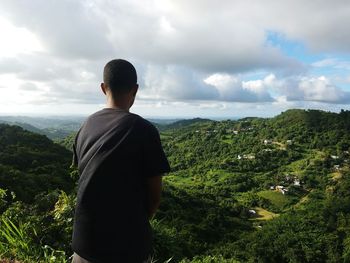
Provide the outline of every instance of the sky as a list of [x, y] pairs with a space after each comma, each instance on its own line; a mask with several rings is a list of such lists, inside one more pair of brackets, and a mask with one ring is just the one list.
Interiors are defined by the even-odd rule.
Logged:
[[350, 3], [346, 0], [316, 0], [312, 1], [298, 0], [219, 0], [59, 0], [0, 0], [0, 115], [33, 115], [38, 116], [59, 115], [87, 115], [105, 107], [105, 98], [100, 89], [103, 67], [110, 59], [123, 58], [133, 63], [138, 73], [139, 92], [131, 111], [146, 117], [172, 118], [177, 117], [199, 117], [232, 118], [251, 116], [269, 117], [291, 108], [318, 109], [337, 112], [341, 109], [350, 110]]

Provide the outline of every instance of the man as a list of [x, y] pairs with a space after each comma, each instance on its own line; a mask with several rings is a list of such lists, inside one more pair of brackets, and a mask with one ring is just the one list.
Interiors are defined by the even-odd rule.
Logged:
[[103, 81], [101, 88], [107, 99], [107, 107], [89, 116], [80, 129], [76, 137], [73, 148], [75, 162], [78, 166], [80, 176], [79, 181], [73, 231], [72, 247], [74, 252], [73, 263], [88, 262], [98, 263], [131, 262], [147, 262], [151, 252], [151, 231], [148, 219], [153, 216], [159, 205], [161, 192], [162, 175], [170, 170], [169, 165], [162, 148], [158, 131], [152, 124], [139, 116], [128, 111], [133, 104], [138, 88], [136, 71], [132, 64], [122, 59], [109, 61], [104, 68]]

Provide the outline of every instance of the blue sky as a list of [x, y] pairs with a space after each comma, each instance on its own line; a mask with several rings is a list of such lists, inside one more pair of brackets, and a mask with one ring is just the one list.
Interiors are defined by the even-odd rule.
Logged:
[[123, 58], [133, 62], [138, 72], [140, 89], [132, 111], [147, 117], [216, 117], [273, 116], [290, 108], [317, 109], [332, 111], [350, 108], [350, 35], [347, 28], [350, 23], [350, 9], [348, 4], [341, 0], [329, 1], [325, 0], [304, 2], [300, 0], [262, 1], [258, 0], [246, 1], [175, 0], [115, 1], [100, 0], [52, 1], [37, 0], [29, 1], [2, 0], [0, 12], [0, 33], [5, 37], [0, 43], [0, 115], [87, 115], [104, 107], [105, 99], [99, 87], [102, 77], [102, 68], [110, 59]]

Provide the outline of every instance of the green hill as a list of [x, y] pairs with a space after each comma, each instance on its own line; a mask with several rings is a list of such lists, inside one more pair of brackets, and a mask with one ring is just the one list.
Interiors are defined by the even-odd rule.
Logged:
[[[214, 121], [205, 119], [192, 119], [159, 126], [163, 146], [172, 168], [171, 173], [164, 177], [164, 190], [160, 209], [151, 223], [154, 229], [155, 243], [154, 258], [163, 263], [170, 258], [174, 262], [350, 262], [350, 111], [335, 113], [313, 110], [288, 110], [273, 118], [246, 118], [239, 120]], [[0, 247], [0, 254], [19, 259], [29, 258], [33, 263], [47, 256], [44, 244], [52, 247], [51, 253], [64, 262], [72, 252], [69, 247], [75, 196], [68, 172], [71, 154], [68, 150], [52, 142], [44, 136], [31, 133], [20, 128], [0, 125], [0, 147], [5, 150], [0, 153], [0, 187], [16, 192], [17, 200], [26, 200], [40, 192], [32, 203], [16, 202], [4, 206], [4, 198], [0, 200], [4, 212], [0, 218], [10, 219], [27, 235], [30, 251], [14, 246]], [[75, 134], [71, 134], [60, 143], [70, 150]], [[0, 244], [5, 244], [6, 236], [0, 234]], [[62, 191], [45, 191], [45, 189], [55, 189], [52, 182]], [[0, 233], [7, 233], [4, 224], [0, 225]]]
[[16, 194], [16, 200], [20, 200], [28, 202], [32, 201], [35, 195], [55, 189], [61, 189], [67, 191], [71, 191], [74, 185], [72, 179], [70, 178], [68, 169], [71, 162], [71, 153], [64, 148], [54, 143], [45, 136], [27, 131], [18, 126], [12, 126], [4, 124], [0, 124], [0, 147], [1, 151], [0, 158], [0, 188], [8, 189]]

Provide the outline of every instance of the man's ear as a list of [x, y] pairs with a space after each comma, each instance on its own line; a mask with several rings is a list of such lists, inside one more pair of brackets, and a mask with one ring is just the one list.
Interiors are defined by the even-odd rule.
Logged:
[[133, 96], [136, 96], [137, 92], [139, 87], [138, 84], [135, 84], [134, 88], [133, 89]]
[[103, 83], [100, 84], [100, 85], [102, 92], [106, 95], [107, 95], [106, 92], [106, 85]]

